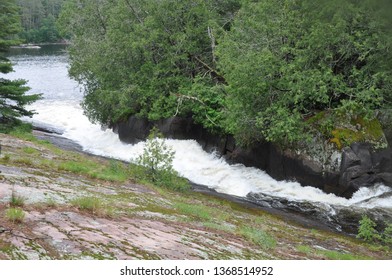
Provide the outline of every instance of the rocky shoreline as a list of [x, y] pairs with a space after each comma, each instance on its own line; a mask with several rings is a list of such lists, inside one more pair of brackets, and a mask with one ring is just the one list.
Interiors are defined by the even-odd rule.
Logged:
[[[238, 197], [217, 192], [209, 187], [190, 182], [193, 191], [220, 198], [237, 203], [246, 208], [250, 208], [259, 209], [278, 216], [287, 221], [294, 222], [304, 227], [320, 229], [355, 236], [357, 232], [359, 221], [365, 213], [380, 224], [387, 222], [392, 222], [390, 211], [379, 208], [370, 212], [366, 211], [366, 208], [357, 208], [351, 210], [339, 207], [334, 207], [333, 214], [329, 213], [331, 210], [324, 209], [322, 205], [318, 206], [310, 203], [297, 201], [291, 201], [283, 198], [267, 196], [257, 193], [251, 193], [244, 197]], [[39, 139], [46, 140], [59, 147], [66, 150], [82, 152], [90, 156], [104, 159], [108, 159], [101, 156], [97, 156], [84, 151], [80, 145], [49, 130], [39, 128], [35, 128], [34, 135]], [[204, 148], [210, 151], [215, 148], [210, 140], [209, 145], [204, 144]], [[148, 129], [145, 133], [148, 134]]]
[[[245, 208], [256, 209], [262, 210], [277, 216], [287, 221], [296, 223], [304, 227], [309, 228], [321, 229], [323, 230], [351, 235], [355, 234], [357, 230], [357, 226], [360, 215], [358, 216], [353, 225], [343, 227], [343, 231], [341, 230], [341, 226], [334, 223], [328, 223], [328, 220], [319, 219], [314, 216], [310, 216], [302, 212], [298, 209], [291, 211], [282, 204], [278, 207], [274, 207], [273, 203], [269, 203], [261, 202], [260, 198], [257, 200], [251, 197], [239, 197], [218, 192], [206, 186], [194, 183], [195, 182], [189, 182], [191, 185], [191, 190], [194, 192], [205, 194], [210, 196], [224, 199], [238, 204]], [[83, 151], [82, 147], [73, 141], [48, 131], [40, 129], [36, 129], [33, 133], [38, 139], [45, 140], [60, 148], [65, 150], [81, 152], [93, 157], [105, 159], [105, 157], [97, 156]]]
[[[315, 228], [313, 224], [305, 226], [291, 220], [270, 214], [249, 204], [248, 208], [238, 202], [203, 194], [201, 188], [197, 192], [177, 193], [147, 185], [135, 183], [132, 179], [123, 178], [103, 177], [108, 171], [121, 166], [111, 160], [71, 151], [56, 148], [45, 141], [20, 139], [8, 135], [0, 134], [2, 152], [0, 159], [0, 259], [369, 259], [391, 259], [390, 251], [380, 250], [347, 236]], [[84, 209], [79, 202], [81, 198], [94, 198], [100, 202], [99, 207], [94, 210]], [[24, 216], [20, 222], [13, 222], [7, 213], [10, 208], [22, 209]], [[21, 198], [16, 204], [15, 196]], [[96, 177], [101, 174], [102, 179]]]

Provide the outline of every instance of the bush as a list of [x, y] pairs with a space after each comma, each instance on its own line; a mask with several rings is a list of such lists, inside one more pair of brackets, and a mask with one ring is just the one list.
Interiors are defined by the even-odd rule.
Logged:
[[171, 147], [167, 146], [163, 138], [163, 136], [155, 126], [151, 131], [146, 142], [145, 146], [143, 150], [143, 154], [138, 157], [136, 162], [141, 165], [147, 168], [150, 177], [154, 183], [163, 172], [173, 173], [172, 163], [174, 158], [175, 153]]
[[382, 235], [382, 239], [384, 243], [390, 246], [392, 246], [392, 224], [388, 224], [384, 231]]
[[367, 216], [365, 214], [359, 222], [360, 225], [358, 231], [357, 238], [363, 239], [364, 240], [368, 242], [373, 242], [379, 240], [380, 240], [381, 237], [376, 229], [376, 223]]
[[142, 175], [146, 179], [156, 185], [176, 190], [184, 190], [189, 189], [189, 184], [187, 180], [179, 177], [177, 172], [173, 168], [172, 164], [175, 153], [165, 142], [162, 135], [157, 128], [154, 127], [151, 131], [144, 147], [143, 154], [136, 159], [136, 163], [142, 166], [137, 168], [137, 173]]

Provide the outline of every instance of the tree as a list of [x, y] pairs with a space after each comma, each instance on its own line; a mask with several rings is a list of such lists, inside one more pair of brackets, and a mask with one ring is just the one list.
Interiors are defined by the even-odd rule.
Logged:
[[162, 134], [160, 133], [158, 129], [154, 127], [151, 131], [143, 149], [143, 154], [137, 158], [137, 163], [143, 166], [147, 169], [149, 176], [153, 182], [155, 182], [165, 173], [174, 173], [172, 165], [173, 160], [175, 154], [171, 147], [166, 144]]
[[72, 46], [70, 52], [71, 64], [70, 75], [85, 86], [85, 97], [83, 105], [87, 115], [92, 121], [108, 124], [112, 124], [133, 114], [154, 120], [178, 115], [185, 116], [192, 115], [196, 121], [211, 129], [219, 127], [223, 115], [224, 101], [223, 78], [217, 70], [214, 52], [217, 38], [223, 29], [228, 29], [234, 13], [239, 7], [238, 1], [200, 0], [177, 1], [173, 0], [103, 0], [99, 1], [85, 0], [71, 0], [65, 3], [60, 19], [64, 34], [72, 34]]
[[359, 226], [358, 231], [357, 238], [359, 238], [369, 242], [373, 241], [380, 240], [380, 236], [376, 229], [376, 223], [368, 217], [369, 216], [364, 215], [359, 222]]
[[22, 31], [18, 34], [24, 41], [35, 43], [44, 43], [57, 42], [62, 39], [58, 32], [55, 22], [61, 10], [64, 0], [17, 0], [17, 3], [20, 8], [20, 12], [22, 23]]
[[[30, 117], [35, 113], [26, 109], [25, 106], [30, 104], [40, 98], [40, 95], [36, 94], [32, 95], [26, 95], [26, 93], [29, 89], [26, 85], [26, 81], [22, 80], [11, 80], [3, 78], [0, 78], [0, 123], [7, 125], [14, 123], [17, 118], [23, 116], [28, 116]], [[9, 48], [9, 47], [18, 43], [14, 36], [20, 29], [20, 21], [17, 7], [14, 0], [3, 0], [0, 4], [0, 12], [1, 10], [0, 19], [0, 73], [6, 74], [12, 71], [12, 65], [9, 60], [5, 57], [5, 53]]]
[[346, 122], [357, 115], [373, 118], [376, 110], [391, 104], [391, 89], [392, 79], [390, 66], [383, 63], [391, 60], [389, 22], [381, 15], [382, 9], [373, 3], [381, 1], [353, 0], [336, 0], [323, 2], [308, 0], [297, 1], [287, 0], [264, 0], [262, 1], [246, 1], [236, 16], [231, 29], [220, 42], [217, 49], [220, 68], [228, 84], [227, 91], [228, 116], [227, 123], [229, 130], [245, 143], [264, 139], [285, 144], [294, 143], [303, 139], [310, 128], [307, 120], [321, 111], [331, 115], [341, 114]]
[[159, 130], [155, 127], [151, 129], [151, 130], [144, 147], [143, 152], [136, 160], [138, 172], [141, 173], [143, 179], [146, 179], [156, 185], [178, 191], [185, 191], [190, 188], [190, 184], [186, 179], [179, 177], [179, 175], [173, 168], [173, 162], [175, 154], [172, 148], [167, 144]]

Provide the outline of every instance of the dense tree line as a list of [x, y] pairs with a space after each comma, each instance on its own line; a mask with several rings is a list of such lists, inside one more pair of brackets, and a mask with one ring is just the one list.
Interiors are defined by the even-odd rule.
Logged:
[[56, 27], [56, 21], [60, 13], [64, 0], [17, 0], [18, 5], [20, 8], [20, 12], [23, 30], [20, 32], [19, 36], [27, 42], [39, 43], [56, 42], [62, 39]]
[[238, 140], [244, 144], [263, 139], [286, 144], [295, 142], [312, 133], [315, 124], [311, 120], [322, 112], [326, 122], [330, 123], [338, 119], [351, 120], [359, 115], [366, 119], [373, 119], [377, 111], [391, 106], [391, 64], [390, 7], [385, 0], [332, 0], [324, 3], [308, 0], [191, 0], [184, 1], [165, 0], [67, 0], [59, 20], [63, 33], [72, 36], [71, 61], [70, 74], [86, 87], [84, 109], [91, 120], [105, 124], [112, 124], [133, 114], [154, 120], [175, 115], [192, 115], [195, 120], [211, 130], [234, 134]]

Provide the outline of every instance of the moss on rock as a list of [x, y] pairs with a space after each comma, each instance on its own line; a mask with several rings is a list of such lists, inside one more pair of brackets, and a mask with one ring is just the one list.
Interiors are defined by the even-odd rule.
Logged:
[[369, 119], [364, 116], [352, 116], [342, 115], [335, 112], [322, 111], [316, 114], [306, 121], [312, 126], [313, 130], [322, 134], [324, 138], [328, 140], [329, 143], [335, 144], [336, 148], [340, 150], [345, 147], [349, 146], [353, 143], [358, 142], [363, 142], [372, 144], [376, 148], [382, 148], [387, 146], [386, 139], [380, 121], [376, 118]]

